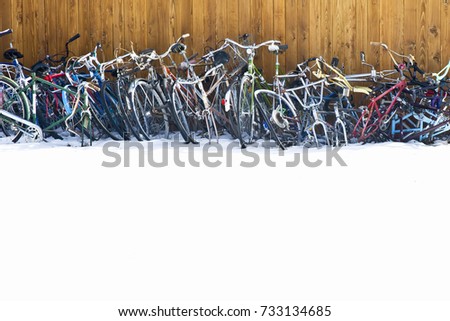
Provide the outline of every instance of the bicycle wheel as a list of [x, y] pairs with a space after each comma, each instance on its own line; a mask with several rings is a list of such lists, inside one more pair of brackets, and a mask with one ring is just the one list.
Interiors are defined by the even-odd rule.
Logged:
[[236, 114], [238, 133], [241, 144], [243, 146], [254, 143], [256, 139], [255, 134], [255, 114], [254, 91], [254, 83], [249, 77], [245, 76], [241, 79], [240, 86], [237, 108], [236, 107], [237, 115]]
[[38, 124], [42, 129], [44, 133], [44, 137], [50, 136], [56, 139], [62, 139], [58, 132], [62, 124], [65, 117], [67, 116], [64, 108], [64, 104], [61, 98], [61, 93], [57, 93], [53, 92], [50, 88], [41, 88], [40, 92], [36, 98], [36, 116]]
[[175, 84], [172, 90], [172, 104], [170, 105], [171, 109], [171, 116], [184, 140], [187, 142], [196, 142], [190, 133], [190, 129], [185, 112], [185, 108], [190, 102], [186, 100], [187, 96], [183, 94], [183, 91], [179, 84]]
[[223, 128], [234, 138], [239, 138], [239, 134], [236, 117], [235, 113], [238, 102], [238, 89], [239, 83], [235, 82], [227, 88], [226, 82], [222, 82], [216, 90], [215, 95], [213, 101], [214, 115], [217, 124], [218, 124]]
[[260, 90], [256, 92], [255, 96], [258, 108], [264, 120], [264, 127], [267, 127], [270, 133], [270, 137], [283, 149], [289, 146], [297, 145], [299, 143], [301, 132], [302, 131], [297, 110], [283, 97], [271, 91], [265, 90]]
[[128, 131], [132, 133], [138, 141], [142, 141], [145, 138], [141, 132], [139, 123], [138, 123], [133, 115], [133, 113], [131, 105], [130, 98], [128, 90], [129, 90], [130, 84], [127, 79], [123, 78], [118, 78], [115, 83], [115, 88], [117, 95], [119, 103], [120, 111], [122, 117], [127, 125]]
[[101, 92], [99, 88], [95, 87], [87, 87], [86, 94], [88, 95], [89, 105], [89, 109], [91, 113], [93, 122], [92, 126], [97, 128], [98, 130], [92, 133], [98, 133], [98, 136], [94, 137], [94, 141], [102, 138], [102, 132], [114, 140], [120, 140], [121, 138], [114, 132], [114, 128], [110, 123], [106, 112], [101, 103]]
[[156, 138], [168, 138], [169, 132], [169, 121], [165, 106], [152, 84], [143, 79], [136, 79], [131, 85], [129, 94], [134, 118], [139, 127], [142, 134], [148, 141]]
[[118, 93], [115, 89], [115, 84], [111, 81], [107, 80], [102, 84], [101, 93], [101, 103], [111, 125], [115, 131], [115, 134], [122, 140], [129, 140], [130, 136], [128, 132], [127, 126], [120, 112]]
[[[18, 84], [6, 77], [0, 76], [0, 109], [26, 120], [30, 120], [30, 111], [29, 102], [24, 93], [19, 91], [20, 88]], [[4, 137], [10, 137], [12, 142], [17, 142], [22, 137], [23, 133], [18, 125], [11, 119], [4, 115], [0, 114], [0, 138], [2, 132]]]

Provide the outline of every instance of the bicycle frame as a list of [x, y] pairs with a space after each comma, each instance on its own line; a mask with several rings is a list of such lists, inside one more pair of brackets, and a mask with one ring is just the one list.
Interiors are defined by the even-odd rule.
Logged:
[[[382, 124], [387, 124], [391, 118], [387, 119], [385, 118], [390, 114], [394, 107], [398, 102], [400, 96], [407, 86], [407, 83], [404, 77], [402, 80], [389, 89], [378, 96], [372, 99], [367, 107], [367, 111], [363, 112], [356, 125], [353, 131], [352, 135], [360, 141], [364, 141], [375, 133], [379, 129]], [[392, 101], [384, 112], [380, 110], [378, 102], [391, 93], [396, 90], [398, 90]], [[357, 134], [357, 128], [361, 123], [363, 126], [361, 133]], [[374, 114], [376, 118], [373, 122], [371, 120]]]

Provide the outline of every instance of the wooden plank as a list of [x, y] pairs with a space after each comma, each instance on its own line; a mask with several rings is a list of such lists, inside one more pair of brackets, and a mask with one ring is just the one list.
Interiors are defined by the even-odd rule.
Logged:
[[[356, 30], [355, 45], [355, 49], [359, 54], [362, 50], [366, 53], [370, 52], [369, 48], [368, 31], [369, 26], [368, 13], [368, 5], [367, 1], [356, 1]], [[368, 70], [367, 68], [362, 66], [359, 56], [356, 57], [357, 60], [351, 72], [367, 72]], [[371, 28], [372, 23], [370, 23]]]
[[370, 42], [381, 42], [381, 23], [375, 23], [380, 20], [381, 8], [380, 0], [373, 0], [368, 2], [367, 15], [367, 22], [368, 26], [367, 33], [368, 48], [366, 52], [366, 58], [368, 62], [374, 65], [376, 69], [380, 69], [380, 48], [375, 46], [370, 46]]
[[204, 43], [197, 46], [195, 51], [203, 55], [204, 48], [209, 47], [215, 48], [217, 40], [216, 39], [216, 4], [216, 0], [204, 0], [203, 13], [204, 35]]
[[[344, 51], [340, 53], [344, 59], [343, 60], [346, 72], [347, 70], [355, 70], [357, 57], [360, 57], [357, 54], [357, 49], [355, 48], [356, 34], [358, 32], [356, 24], [356, 0], [346, 0], [344, 8], [345, 12], [347, 13], [345, 19], [341, 19], [345, 21], [344, 38], [344, 45], [341, 50]], [[359, 61], [358, 64], [359, 67]]]
[[[331, 61], [332, 57], [338, 57], [342, 63], [344, 61], [344, 57], [343, 53], [345, 52], [344, 48], [345, 36], [345, 25], [344, 21], [343, 16], [348, 14], [345, 9], [341, 0], [338, 0], [327, 3], [328, 9], [326, 6], [322, 11], [326, 12], [326, 16], [321, 22], [321, 27], [324, 28], [327, 26], [332, 26], [331, 30], [327, 30], [325, 33], [327, 36], [330, 39], [321, 46], [327, 48], [322, 55], [327, 59]], [[327, 42], [329, 42], [328, 46]]]
[[113, 3], [113, 23], [112, 30], [113, 34], [112, 39], [113, 42], [112, 47], [117, 48], [122, 48], [124, 45], [124, 26], [125, 22], [124, 19], [123, 6], [123, 2], [126, 0], [114, 0]]
[[113, 11], [113, 0], [103, 0], [102, 4], [101, 31], [101, 41], [106, 60], [107, 59], [111, 59], [113, 55], [113, 52], [115, 48], [113, 45], [113, 18], [114, 20]]
[[216, 14], [215, 33], [215, 47], [222, 44], [224, 39], [227, 37], [226, 30], [225, 26], [227, 22], [227, 2], [225, 1], [218, 1], [220, 2], [216, 2], [216, 9], [215, 16]]
[[[177, 35], [182, 34], [182, 23], [184, 18], [183, 15], [182, 7], [183, 3], [178, 0], [171, 0], [171, 13], [173, 16], [173, 21], [171, 21], [172, 25], [171, 26], [171, 32], [170, 36], [172, 41], [176, 39]], [[188, 15], [190, 14], [190, 10], [188, 8], [188, 11], [184, 14]]]
[[[273, 14], [274, 10], [274, 0], [264, 0], [262, 3], [262, 17], [264, 17], [262, 20], [262, 37], [261, 41], [264, 41], [274, 39], [274, 18]], [[266, 48], [262, 48], [257, 53], [257, 64], [262, 66], [263, 73], [265, 78], [270, 82], [272, 77], [274, 73], [274, 57], [268, 53]]]
[[[286, 16], [286, 0], [278, 0], [274, 1], [273, 14], [274, 19], [273, 23], [274, 27], [274, 39], [280, 41], [283, 45], [286, 41], [286, 26], [285, 22]], [[279, 55], [280, 71], [285, 72], [286, 68], [286, 55], [282, 54], [284, 55]], [[273, 56], [269, 58], [275, 61], [275, 58]], [[266, 53], [267, 51], [265, 48], [264, 50]], [[272, 71], [275, 69], [272, 67]]]
[[422, 0], [419, 0], [418, 18], [419, 22], [419, 31], [418, 38], [419, 36], [417, 51], [416, 55], [416, 59], [419, 65], [426, 69], [427, 69], [427, 43], [426, 20], [426, 1]]
[[[321, 1], [320, 11], [319, 28], [320, 32], [319, 43], [321, 54], [325, 59], [330, 60], [333, 55], [331, 43], [332, 33], [331, 27], [333, 26], [333, 17], [330, 12], [332, 8], [332, 2], [328, 1]], [[336, 54], [339, 54], [340, 50], [340, 44], [338, 49]], [[337, 5], [336, 8], [340, 8]]]
[[312, 3], [308, 0], [298, 0], [298, 11], [297, 9], [298, 17], [298, 37], [297, 50], [300, 61], [304, 61], [309, 58], [311, 54], [310, 43], [310, 28], [311, 30], [310, 21], [310, 3]]
[[10, 21], [7, 21], [8, 19], [10, 20], [11, 16], [10, 9], [11, 11], [11, 6], [10, 8], [11, 3], [10, 0], [0, 0], [0, 6], [2, 9], [2, 19], [0, 19], [0, 30], [4, 30], [10, 28]]
[[[12, 28], [12, 24], [11, 20], [12, 16], [11, 9], [11, 0], [0, 0], [0, 5], [2, 9], [2, 17], [0, 20], [0, 30], [4, 30]], [[1, 38], [0, 39], [0, 47], [2, 54], [9, 46], [9, 44], [12, 39], [12, 35], [8, 35]]]
[[[193, 5], [192, 0], [177, 0], [177, 8], [179, 8], [178, 14], [177, 17], [177, 21], [179, 21], [180, 28], [175, 36], [175, 37], [174, 41], [180, 35], [193, 32]], [[188, 45], [192, 45], [192, 36], [190, 40], [191, 42], [190, 44], [188, 41]]]
[[[427, 5], [425, 8], [425, 19], [426, 23], [425, 28], [426, 36], [427, 40], [426, 45], [426, 59], [427, 61], [426, 70], [430, 72], [438, 72], [441, 68], [441, 50], [440, 45], [441, 17], [440, 8], [436, 5], [431, 5], [430, 1], [427, 1]], [[444, 20], [443, 24], [449, 25], [449, 20]]]
[[[12, 1], [11, 6], [11, 12], [13, 18], [11, 22], [11, 28], [13, 29], [12, 40], [14, 48], [16, 48], [20, 51], [23, 51], [23, 43], [24, 43], [23, 38], [24, 31], [23, 16], [23, 0], [15, 0], [17, 1]], [[28, 55], [24, 52], [23, 52], [24, 56]]]
[[[134, 26], [134, 33], [131, 38], [135, 45], [135, 50], [138, 52], [143, 50], [147, 48], [147, 38], [144, 29], [142, 10], [145, 9], [146, 0], [133, 0], [133, 6], [132, 11]], [[169, 27], [171, 31], [173, 22], [173, 16], [169, 21]], [[171, 4], [169, 4], [168, 7], [171, 8]]]
[[256, 43], [260, 43], [265, 40], [268, 40], [263, 38], [262, 27], [263, 20], [262, 9], [262, 2], [265, 0], [251, 0], [251, 16], [252, 24], [250, 33], [252, 34], [253, 41]]
[[65, 43], [69, 39], [68, 30], [68, 22], [67, 24], [68, 16], [68, 12], [67, 1], [56, 1], [54, 10], [57, 12], [56, 17], [56, 25], [52, 29], [56, 33], [52, 39], [55, 43], [55, 51], [49, 54], [54, 54], [63, 52]]
[[417, 35], [416, 31], [418, 26], [418, 8], [420, 4], [418, 0], [409, 0], [405, 2], [405, 8], [404, 12], [406, 19], [404, 19], [404, 28], [405, 32], [404, 39], [404, 44], [405, 52], [410, 54], [416, 55], [417, 41]]
[[240, 35], [239, 24], [239, 0], [226, 0], [227, 2], [227, 10], [228, 14], [227, 19], [227, 37], [236, 41], [238, 40], [238, 36]]
[[[400, 53], [404, 52], [403, 44], [404, 34], [404, 5], [403, 1], [381, 1], [381, 26], [380, 35], [381, 41], [387, 44], [389, 48]], [[385, 53], [381, 53], [381, 66], [385, 69], [390, 69], [393, 67], [393, 63], [390, 58], [389, 55]]]
[[[246, 33], [252, 34], [253, 32], [252, 28], [251, 13], [251, 2], [249, 1], [239, 1], [239, 10], [238, 14], [239, 20], [238, 19], [239, 29], [239, 35]], [[268, 19], [272, 18], [273, 11], [272, 11], [269, 16], [265, 17]], [[271, 3], [274, 1], [272, 0], [267, 0], [263, 2]]]
[[[263, 15], [262, 3], [266, 0], [251, 0], [251, 19], [252, 23], [251, 28], [248, 32], [251, 36], [251, 41], [257, 44], [262, 42], [268, 40], [263, 33], [263, 22], [266, 18]], [[256, 55], [255, 59], [255, 63], [258, 67], [263, 65], [263, 57], [265, 54], [264, 50], [260, 52], [261, 53]]]
[[297, 42], [299, 37], [298, 35], [297, 20], [299, 16], [297, 11], [298, 5], [299, 0], [286, 0], [286, 16], [285, 20], [286, 40], [286, 44], [288, 45], [288, 49], [286, 53], [286, 65], [285, 70], [288, 71], [295, 69], [296, 65], [300, 62], [298, 58], [298, 51]]
[[[68, 13], [67, 17], [68, 29], [68, 36], [71, 37], [78, 33], [79, 33], [78, 20], [78, 14], [79, 0], [69, 0], [68, 3]], [[69, 49], [73, 54], [74, 55], [78, 55], [79, 53], [79, 49], [80, 45], [83, 41], [84, 40], [80, 37], [79, 39], [75, 41], [70, 44]], [[45, 17], [44, 15], [43, 18]]]
[[143, 40], [142, 46], [144, 50], [150, 48], [150, 44], [149, 46], [150, 41], [148, 31], [149, 27], [148, 22], [148, 18], [146, 14], [143, 14], [147, 12], [149, 6], [152, 6], [152, 3], [148, 1], [144, 1], [139, 9], [139, 13], [138, 13], [141, 17], [139, 28], [141, 36]]
[[193, 31], [191, 37], [193, 45], [189, 50], [197, 51], [197, 48], [202, 48], [204, 43], [204, 29], [205, 27], [203, 18], [204, 6], [204, 0], [193, 0]]
[[[90, 19], [89, 0], [79, 0], [78, 7], [78, 24], [82, 41], [80, 41], [79, 46], [79, 54], [82, 55], [87, 53], [92, 50], [93, 46], [91, 31]], [[92, 0], [90, 1], [96, 1]], [[96, 17], [91, 17], [94, 18]], [[49, 39], [51, 38], [46, 38]]]
[[309, 23], [310, 37], [311, 41], [308, 43], [310, 44], [309, 49], [309, 56], [315, 56], [315, 57], [324, 55], [320, 39], [322, 39], [321, 29], [321, 10], [323, 1], [317, 0], [311, 0], [310, 3], [310, 25]]
[[440, 39], [441, 47], [441, 69], [447, 64], [450, 59], [450, 26], [448, 22], [450, 19], [450, 6], [449, 2], [442, 2], [440, 7], [441, 19], [441, 41]]
[[59, 44], [60, 34], [64, 32], [59, 30], [64, 28], [59, 25], [60, 17], [59, 19], [60, 1], [56, 0], [52, 0], [48, 2], [48, 7], [46, 7], [46, 12], [58, 12], [58, 14], [47, 15], [48, 32], [49, 31], [47, 40], [48, 42], [48, 54], [56, 54], [59, 50]]
[[38, 38], [37, 23], [35, 14], [38, 9], [35, 5], [36, 3], [31, 0], [24, 0], [24, 8], [23, 15], [24, 19], [25, 33], [28, 39], [34, 39], [34, 41], [29, 41], [25, 40], [23, 46], [24, 47], [20, 49], [26, 56], [27, 61], [26, 65], [30, 66], [40, 58], [43, 58], [44, 53], [42, 52], [38, 53], [37, 50], [38, 50], [37, 45], [39, 43]]
[[121, 46], [125, 49], [130, 51], [132, 43], [133, 41], [133, 46], [136, 46], [135, 41], [136, 41], [135, 32], [135, 20], [134, 11], [135, 1], [133, 1], [127, 0], [129, 1], [124, 1], [123, 9], [124, 15], [124, 35], [123, 40], [124, 38], [124, 42]]

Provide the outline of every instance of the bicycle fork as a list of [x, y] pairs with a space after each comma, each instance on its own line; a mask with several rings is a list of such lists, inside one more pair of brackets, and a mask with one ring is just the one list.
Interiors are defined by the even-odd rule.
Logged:
[[211, 105], [208, 98], [207, 94], [201, 82], [198, 83], [198, 87], [200, 90], [201, 94], [201, 98], [203, 102], [205, 109], [202, 111], [201, 116], [205, 121], [206, 123], [208, 134], [209, 143], [211, 144], [212, 133], [212, 129], [211, 126], [212, 124], [216, 138], [218, 144], [219, 142], [219, 136], [216, 122], [213, 114]]
[[331, 145], [330, 142], [330, 140], [328, 134], [327, 125], [324, 121], [319, 118], [317, 109], [314, 106], [312, 110], [313, 112], [314, 122], [311, 126], [311, 127], [317, 147], [319, 147], [320, 146], [319, 141], [317, 135], [316, 127], [322, 127], [325, 136], [326, 142], [327, 145]]
[[205, 119], [205, 120], [207, 127], [209, 143], [211, 144], [212, 130], [211, 125], [211, 123], [214, 130], [214, 131], [216, 138], [218, 144], [219, 142], [219, 136], [216, 122], [213, 114], [212, 109], [204, 91], [203, 91], [202, 95], [202, 99], [204, 103], [205, 107], [205, 108], [202, 112], [202, 118]]
[[342, 130], [342, 133], [344, 140], [344, 146], [348, 146], [348, 140], [346, 128], [345, 124], [340, 116], [339, 109], [337, 104], [335, 104], [334, 107], [334, 111], [336, 119], [335, 122], [334, 126], [335, 134], [335, 141], [336, 147], [340, 147], [340, 139], [339, 134], [341, 131], [339, 131], [339, 126]]

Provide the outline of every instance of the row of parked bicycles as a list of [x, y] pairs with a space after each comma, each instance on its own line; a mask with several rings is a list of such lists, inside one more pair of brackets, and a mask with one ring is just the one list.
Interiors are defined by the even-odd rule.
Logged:
[[[282, 150], [293, 145], [317, 146], [328, 145], [339, 146], [357, 142], [409, 141], [414, 140], [427, 143], [448, 139], [450, 125], [448, 65], [439, 72], [426, 73], [419, 68], [413, 56], [400, 54], [382, 43], [370, 43], [381, 48], [392, 59], [393, 69], [379, 71], [365, 60], [365, 54], [361, 51], [361, 63], [368, 68], [368, 73], [345, 74], [336, 57], [329, 63], [322, 57], [314, 57], [298, 64], [295, 70], [287, 73], [280, 73], [279, 55], [288, 50], [288, 46], [274, 39], [257, 44], [251, 42], [247, 33], [236, 40], [226, 38], [214, 48], [206, 48], [203, 55], [188, 56], [185, 41], [189, 34], [183, 35], [162, 54], [150, 48], [137, 54], [132, 45], [130, 50], [116, 49], [113, 60], [101, 62], [99, 58], [100, 44], [84, 56], [70, 56], [69, 44], [79, 38], [79, 33], [67, 41], [63, 54], [48, 55], [28, 69], [18, 61], [24, 56], [12, 46], [3, 54], [7, 62], [0, 62], [0, 139], [16, 142], [22, 139], [40, 140], [50, 138], [63, 139], [65, 133], [80, 136], [82, 145], [104, 138], [119, 140], [150, 140], [170, 137], [178, 132], [187, 143], [196, 143], [202, 138], [217, 140], [224, 135], [238, 139], [243, 147], [262, 139], [275, 141]], [[271, 82], [265, 79], [261, 70], [255, 64], [255, 55], [264, 48], [273, 54], [275, 75]], [[0, 37], [10, 34], [12, 30], [0, 31]]]

